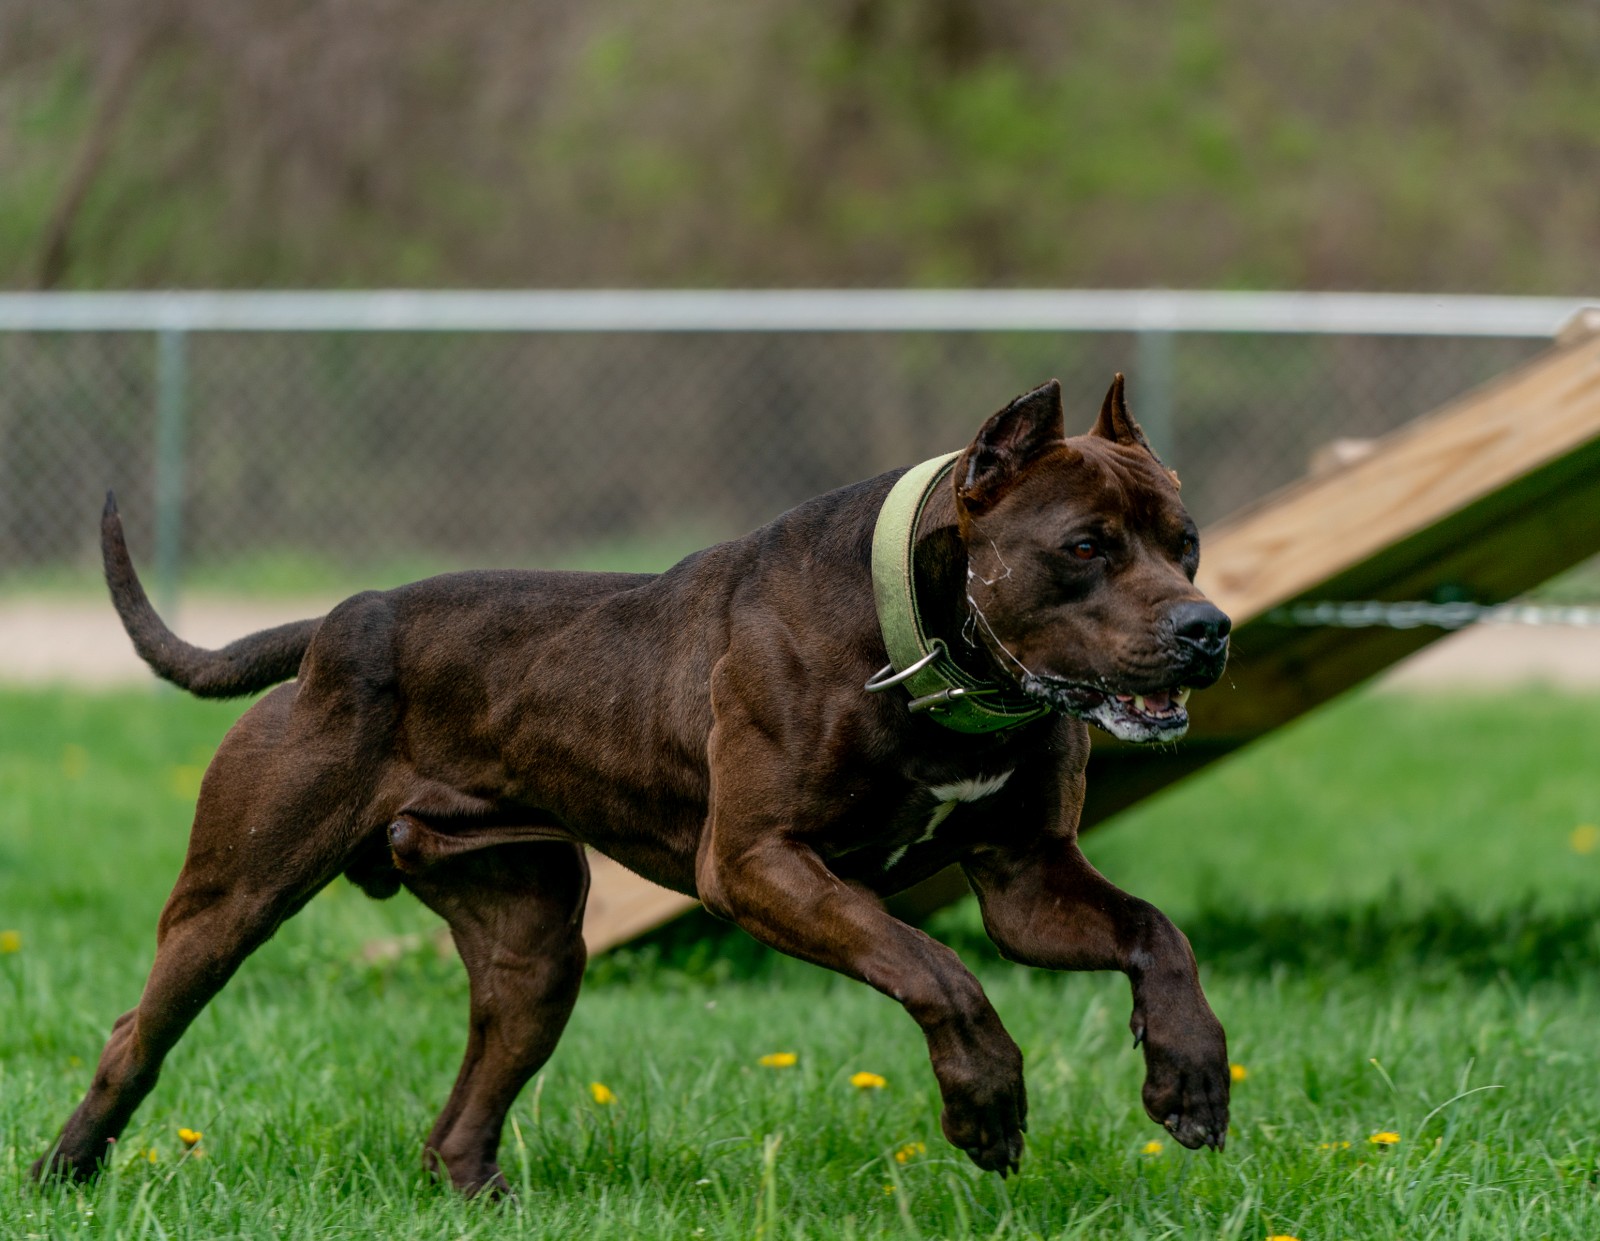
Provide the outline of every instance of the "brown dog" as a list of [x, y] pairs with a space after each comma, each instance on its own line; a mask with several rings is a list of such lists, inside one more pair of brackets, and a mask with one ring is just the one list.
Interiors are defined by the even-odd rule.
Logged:
[[1226, 660], [1228, 620], [1192, 586], [1199, 546], [1175, 487], [1125, 408], [1119, 374], [1090, 435], [1064, 439], [1059, 386], [1053, 381], [996, 413], [944, 470], [889, 474], [811, 500], [744, 538], [695, 554], [663, 574], [465, 572], [353, 597], [328, 613], [205, 652], [176, 639], [151, 609], [130, 562], [109, 496], [102, 537], [112, 598], [138, 651], [161, 676], [201, 696], [243, 695], [295, 677], [254, 704], [227, 735], [202, 782], [186, 863], [160, 919], [157, 958], [138, 1006], [117, 1020], [88, 1094], [34, 1174], [91, 1175], [156, 1079], [165, 1054], [251, 951], [341, 871], [375, 897], [407, 887], [448, 922], [470, 978], [471, 1012], [465, 1063], [425, 1149], [429, 1163], [465, 1191], [505, 1187], [496, 1159], [504, 1118], [518, 1091], [551, 1054], [573, 1006], [586, 960], [580, 929], [588, 883], [585, 844], [704, 904], [774, 948], [859, 979], [899, 1001], [922, 1028], [943, 1099], [943, 1131], [982, 1168], [1007, 1172], [1020, 1160], [1027, 1112], [1020, 1053], [975, 980], [950, 950], [888, 915], [877, 899], [960, 862], [979, 898], [987, 930], [1008, 958], [1054, 969], [1121, 969], [1132, 981], [1134, 1043], [1145, 1045], [1145, 1109], [1187, 1147], [1224, 1144], [1230, 1077], [1223, 1032], [1202, 994], [1190, 945], [1161, 912], [1113, 887], [1083, 858], [1076, 841], [1091, 721], [1130, 741], [1181, 737], [1187, 688], [1214, 683]]

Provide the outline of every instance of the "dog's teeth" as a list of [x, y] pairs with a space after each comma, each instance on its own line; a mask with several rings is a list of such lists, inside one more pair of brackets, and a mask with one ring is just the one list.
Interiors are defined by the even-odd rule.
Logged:
[[1146, 708], [1146, 701], [1144, 696], [1136, 694], [1133, 697], [1134, 708], [1138, 711], [1143, 712]]
[[1191, 693], [1191, 687], [1183, 687], [1177, 693], [1175, 697], [1176, 704], [1181, 708], [1185, 705]]

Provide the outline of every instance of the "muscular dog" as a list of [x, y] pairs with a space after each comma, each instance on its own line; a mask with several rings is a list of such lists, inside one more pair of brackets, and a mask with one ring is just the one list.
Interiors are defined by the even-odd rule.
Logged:
[[131, 564], [110, 496], [101, 531], [111, 597], [137, 650], [158, 674], [197, 695], [226, 698], [272, 688], [230, 730], [203, 779], [184, 867], [160, 918], [155, 963], [137, 1007], [117, 1019], [89, 1091], [34, 1174], [90, 1177], [157, 1078], [163, 1057], [247, 956], [340, 872], [376, 897], [407, 888], [447, 921], [469, 976], [471, 1013], [464, 1065], [424, 1149], [429, 1165], [467, 1193], [506, 1187], [496, 1160], [503, 1122], [516, 1094], [552, 1053], [580, 989], [587, 845], [707, 907], [777, 949], [862, 981], [900, 1002], [925, 1033], [948, 1139], [984, 1170], [1014, 1170], [1022, 1152], [1027, 1109], [1020, 1053], [977, 982], [950, 950], [888, 914], [878, 899], [959, 862], [978, 897], [987, 931], [1007, 958], [1057, 970], [1121, 969], [1131, 979], [1133, 1041], [1145, 1049], [1144, 1108], [1187, 1147], [1224, 1145], [1230, 1080], [1223, 1030], [1204, 999], [1189, 943], [1160, 911], [1110, 885], [1076, 844], [1091, 721], [1130, 741], [1174, 739], [1186, 729], [1186, 693], [1221, 676], [1230, 622], [1194, 588], [1199, 541], [1175, 485], [1127, 411], [1119, 374], [1089, 434], [1065, 438], [1059, 386], [1052, 381], [998, 411], [944, 468], [887, 474], [808, 501], [746, 537], [696, 553], [661, 575], [466, 571], [350, 598], [323, 617], [265, 631], [210, 652], [178, 640], [152, 610]]

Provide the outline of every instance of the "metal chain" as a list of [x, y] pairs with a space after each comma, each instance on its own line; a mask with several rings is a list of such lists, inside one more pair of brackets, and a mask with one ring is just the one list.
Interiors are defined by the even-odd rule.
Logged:
[[1370, 601], [1315, 601], [1274, 609], [1264, 617], [1268, 623], [1293, 627], [1384, 628], [1403, 629], [1430, 627], [1452, 630], [1478, 624], [1551, 625], [1600, 628], [1600, 605], [1550, 605], [1515, 603], [1488, 605], [1470, 602]]

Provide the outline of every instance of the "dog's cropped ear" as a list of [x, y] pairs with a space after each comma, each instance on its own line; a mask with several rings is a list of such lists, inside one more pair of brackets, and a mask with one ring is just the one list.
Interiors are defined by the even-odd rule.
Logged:
[[1129, 411], [1125, 396], [1125, 380], [1122, 372], [1117, 372], [1103, 402], [1096, 422], [1089, 434], [1131, 446], [1141, 446], [1150, 451], [1150, 446], [1142, 430]]
[[1181, 486], [1176, 472], [1166, 467], [1148, 441], [1141, 428], [1128, 409], [1124, 388], [1125, 382], [1123, 373], [1117, 372], [1104, 400], [1096, 422], [1090, 432], [1092, 436], [1103, 438], [1128, 446], [1141, 447], [1164, 469], [1176, 486]]
[[1064, 438], [1064, 420], [1060, 383], [1055, 379], [1019, 397], [987, 420], [957, 466], [958, 493], [969, 507], [981, 507], [995, 499], [1010, 479], [1038, 455]]

